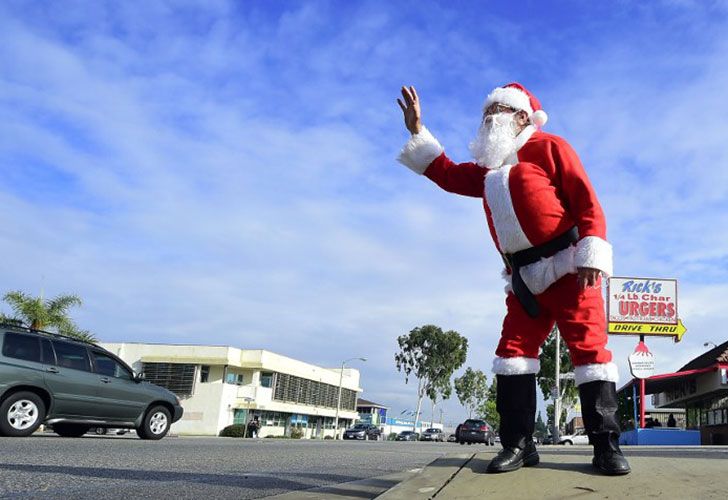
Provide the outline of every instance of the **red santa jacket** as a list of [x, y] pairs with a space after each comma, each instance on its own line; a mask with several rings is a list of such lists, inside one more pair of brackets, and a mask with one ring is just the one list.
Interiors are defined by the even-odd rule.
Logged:
[[576, 224], [580, 238], [576, 245], [564, 250], [549, 258], [522, 268], [520, 273], [532, 293], [539, 294], [564, 275], [576, 272], [576, 267], [590, 267], [598, 269], [608, 276], [612, 274], [612, 249], [606, 238], [606, 224], [603, 212], [578, 156], [564, 139], [528, 126], [518, 137], [518, 152], [499, 168], [493, 169], [485, 168], [473, 163], [454, 163], [445, 154], [441, 146], [426, 128], [412, 137], [401, 153], [399, 160], [417, 173], [425, 175], [445, 190], [462, 195], [482, 198], [490, 232], [498, 251], [505, 253], [512, 253], [545, 243], [562, 234]]

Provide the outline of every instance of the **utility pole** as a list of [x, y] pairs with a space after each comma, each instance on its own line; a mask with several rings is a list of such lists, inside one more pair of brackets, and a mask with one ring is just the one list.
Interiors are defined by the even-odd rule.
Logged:
[[346, 362], [354, 360], [359, 360], [365, 362], [367, 358], [350, 358], [342, 361], [340, 372], [340, 377], [338, 391], [337, 404], [335, 417], [334, 432], [334, 439], [339, 439], [339, 415], [341, 403], [341, 399], [343, 379], [343, 373]]
[[559, 425], [560, 421], [561, 403], [560, 374], [560, 333], [557, 327], [555, 329], [555, 339], [556, 343], [555, 350], [555, 382], [553, 394], [554, 404], [554, 419], [552, 437], [553, 435], [553, 444], [558, 444], [560, 436], [560, 432]]

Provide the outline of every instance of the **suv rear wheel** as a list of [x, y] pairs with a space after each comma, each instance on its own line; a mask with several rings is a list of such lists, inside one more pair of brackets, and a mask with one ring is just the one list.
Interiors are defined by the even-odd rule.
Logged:
[[31, 435], [40, 425], [44, 420], [46, 411], [44, 402], [38, 395], [32, 392], [23, 391], [12, 394], [5, 399], [0, 406], [0, 434], [12, 437], [23, 437]]
[[152, 408], [146, 413], [141, 425], [137, 430], [137, 434], [141, 439], [158, 440], [163, 438], [168, 433], [171, 423], [171, 415], [169, 411], [166, 407], [160, 405]]
[[90, 426], [80, 424], [60, 423], [52, 426], [55, 433], [63, 437], [80, 437], [87, 433], [90, 429]]

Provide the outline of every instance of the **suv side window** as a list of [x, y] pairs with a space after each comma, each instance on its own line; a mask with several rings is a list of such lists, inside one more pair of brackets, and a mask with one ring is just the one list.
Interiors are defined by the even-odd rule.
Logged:
[[56, 365], [56, 360], [55, 356], [50, 340], [45, 338], [40, 338], [41, 346], [41, 359], [44, 364], [52, 365]]
[[125, 367], [122, 366], [118, 361], [103, 353], [93, 350], [91, 350], [94, 361], [95, 372], [102, 375], [123, 379], [131, 380], [132, 376]]
[[53, 343], [57, 358], [57, 364], [62, 367], [79, 370], [87, 371], [91, 371], [91, 368], [87, 350], [84, 346], [67, 342], [54, 340]]
[[4, 337], [4, 340], [2, 352], [4, 356], [29, 361], [40, 362], [40, 346], [39, 339], [36, 335], [19, 334], [7, 332]]

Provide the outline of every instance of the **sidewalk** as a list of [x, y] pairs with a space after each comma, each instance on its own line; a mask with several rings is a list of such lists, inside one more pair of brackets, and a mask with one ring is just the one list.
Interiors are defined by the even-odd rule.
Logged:
[[498, 450], [466, 454], [455, 454], [435, 460], [420, 473], [406, 480], [379, 496], [379, 500], [454, 499], [495, 499], [632, 498], [696, 499], [725, 498], [728, 490], [728, 447], [622, 447], [632, 466], [632, 473], [625, 476], [607, 477], [594, 472], [591, 466], [591, 448], [586, 446], [547, 446], [538, 448], [542, 460], [538, 466], [500, 474], [485, 474], [486, 466]]

